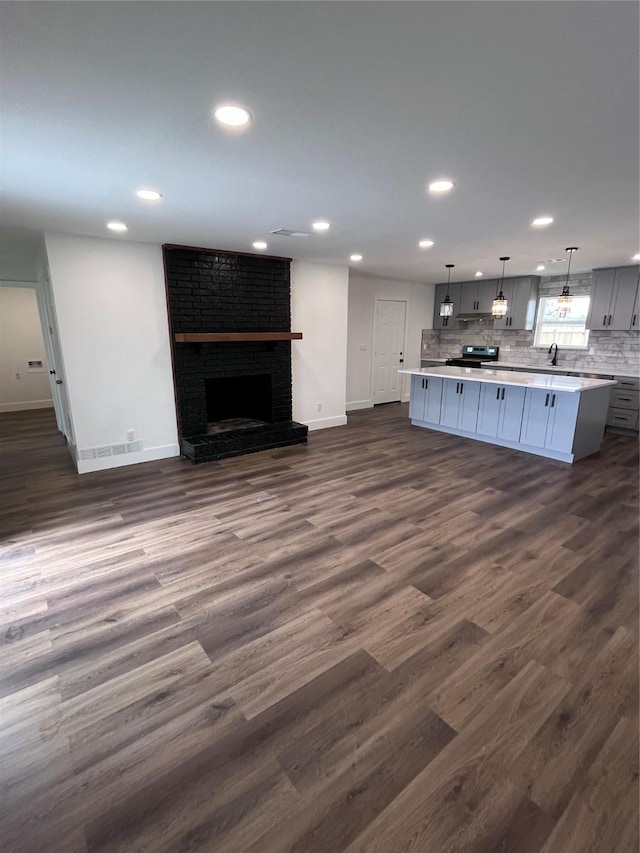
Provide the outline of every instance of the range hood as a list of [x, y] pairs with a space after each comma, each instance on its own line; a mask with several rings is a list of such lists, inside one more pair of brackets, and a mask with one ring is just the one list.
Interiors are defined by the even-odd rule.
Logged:
[[458, 313], [453, 319], [466, 321], [477, 320], [494, 319], [491, 312], [471, 312], [467, 313]]

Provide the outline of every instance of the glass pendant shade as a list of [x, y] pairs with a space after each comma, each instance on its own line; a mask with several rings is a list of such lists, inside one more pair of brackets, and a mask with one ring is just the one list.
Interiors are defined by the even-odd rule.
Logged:
[[447, 294], [443, 300], [440, 305], [440, 317], [449, 317], [453, 316], [454, 305], [448, 294]]
[[508, 309], [508, 301], [504, 295], [503, 290], [504, 276], [505, 262], [511, 258], [505, 256], [500, 258], [503, 264], [502, 275], [500, 286], [500, 292], [497, 293], [492, 303], [492, 307], [491, 314], [493, 318], [499, 319], [506, 316]]
[[447, 291], [445, 296], [440, 305], [439, 316], [442, 317], [452, 317], [454, 310], [454, 303], [450, 298], [449, 293], [451, 270], [455, 266], [452, 264], [445, 265], [448, 270], [448, 274]]
[[502, 318], [506, 315], [508, 308], [508, 300], [504, 296], [503, 292], [501, 291], [494, 299], [492, 305], [492, 318]]

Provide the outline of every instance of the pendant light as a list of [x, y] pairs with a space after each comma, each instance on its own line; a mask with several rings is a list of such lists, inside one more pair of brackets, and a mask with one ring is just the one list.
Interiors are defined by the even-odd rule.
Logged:
[[567, 247], [565, 251], [569, 253], [566, 281], [561, 294], [557, 297], [557, 301], [559, 308], [559, 317], [566, 317], [569, 310], [572, 298], [569, 287], [569, 280], [572, 256], [578, 249], [578, 247]]
[[504, 295], [503, 291], [504, 279], [505, 263], [510, 259], [507, 255], [500, 258], [503, 264], [502, 275], [500, 286], [500, 293], [497, 292], [497, 284], [496, 287], [496, 296], [492, 303], [492, 317], [497, 319], [505, 317], [508, 309], [508, 301]]
[[446, 264], [445, 266], [448, 270], [447, 292], [440, 305], [439, 316], [448, 318], [453, 316], [454, 303], [452, 301], [449, 294], [450, 286], [451, 269], [456, 265], [452, 264]]

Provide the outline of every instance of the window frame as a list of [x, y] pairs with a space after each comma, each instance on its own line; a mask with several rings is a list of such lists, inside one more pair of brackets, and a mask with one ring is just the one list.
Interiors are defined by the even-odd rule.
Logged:
[[[542, 322], [541, 319], [544, 309], [546, 300], [558, 300], [558, 295], [550, 294], [539, 296], [536, 312], [536, 318], [534, 330], [534, 335], [533, 348], [540, 349], [549, 349], [550, 343], [541, 343], [538, 338], [543, 332], [545, 327], [564, 324], [562, 320], [558, 320], [556, 323]], [[590, 294], [577, 294], [572, 297], [574, 299], [587, 299], [587, 305], [584, 313], [585, 319], [583, 330], [584, 340], [584, 344], [565, 344], [557, 343], [558, 349], [565, 350], [577, 350], [584, 351], [589, 349], [590, 330], [586, 325], [591, 299]], [[578, 325], [567, 322], [566, 326], [573, 325]]]

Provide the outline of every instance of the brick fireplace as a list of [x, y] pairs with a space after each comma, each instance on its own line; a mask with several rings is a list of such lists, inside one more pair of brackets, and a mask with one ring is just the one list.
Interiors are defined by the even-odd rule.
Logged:
[[[307, 426], [292, 421], [291, 376], [291, 340], [278, 339], [290, 332], [290, 259], [238, 254], [206, 249], [167, 245], [163, 247], [172, 347], [175, 389], [182, 454], [194, 462], [213, 460], [271, 448], [307, 442]], [[275, 340], [260, 340], [266, 333]]]

